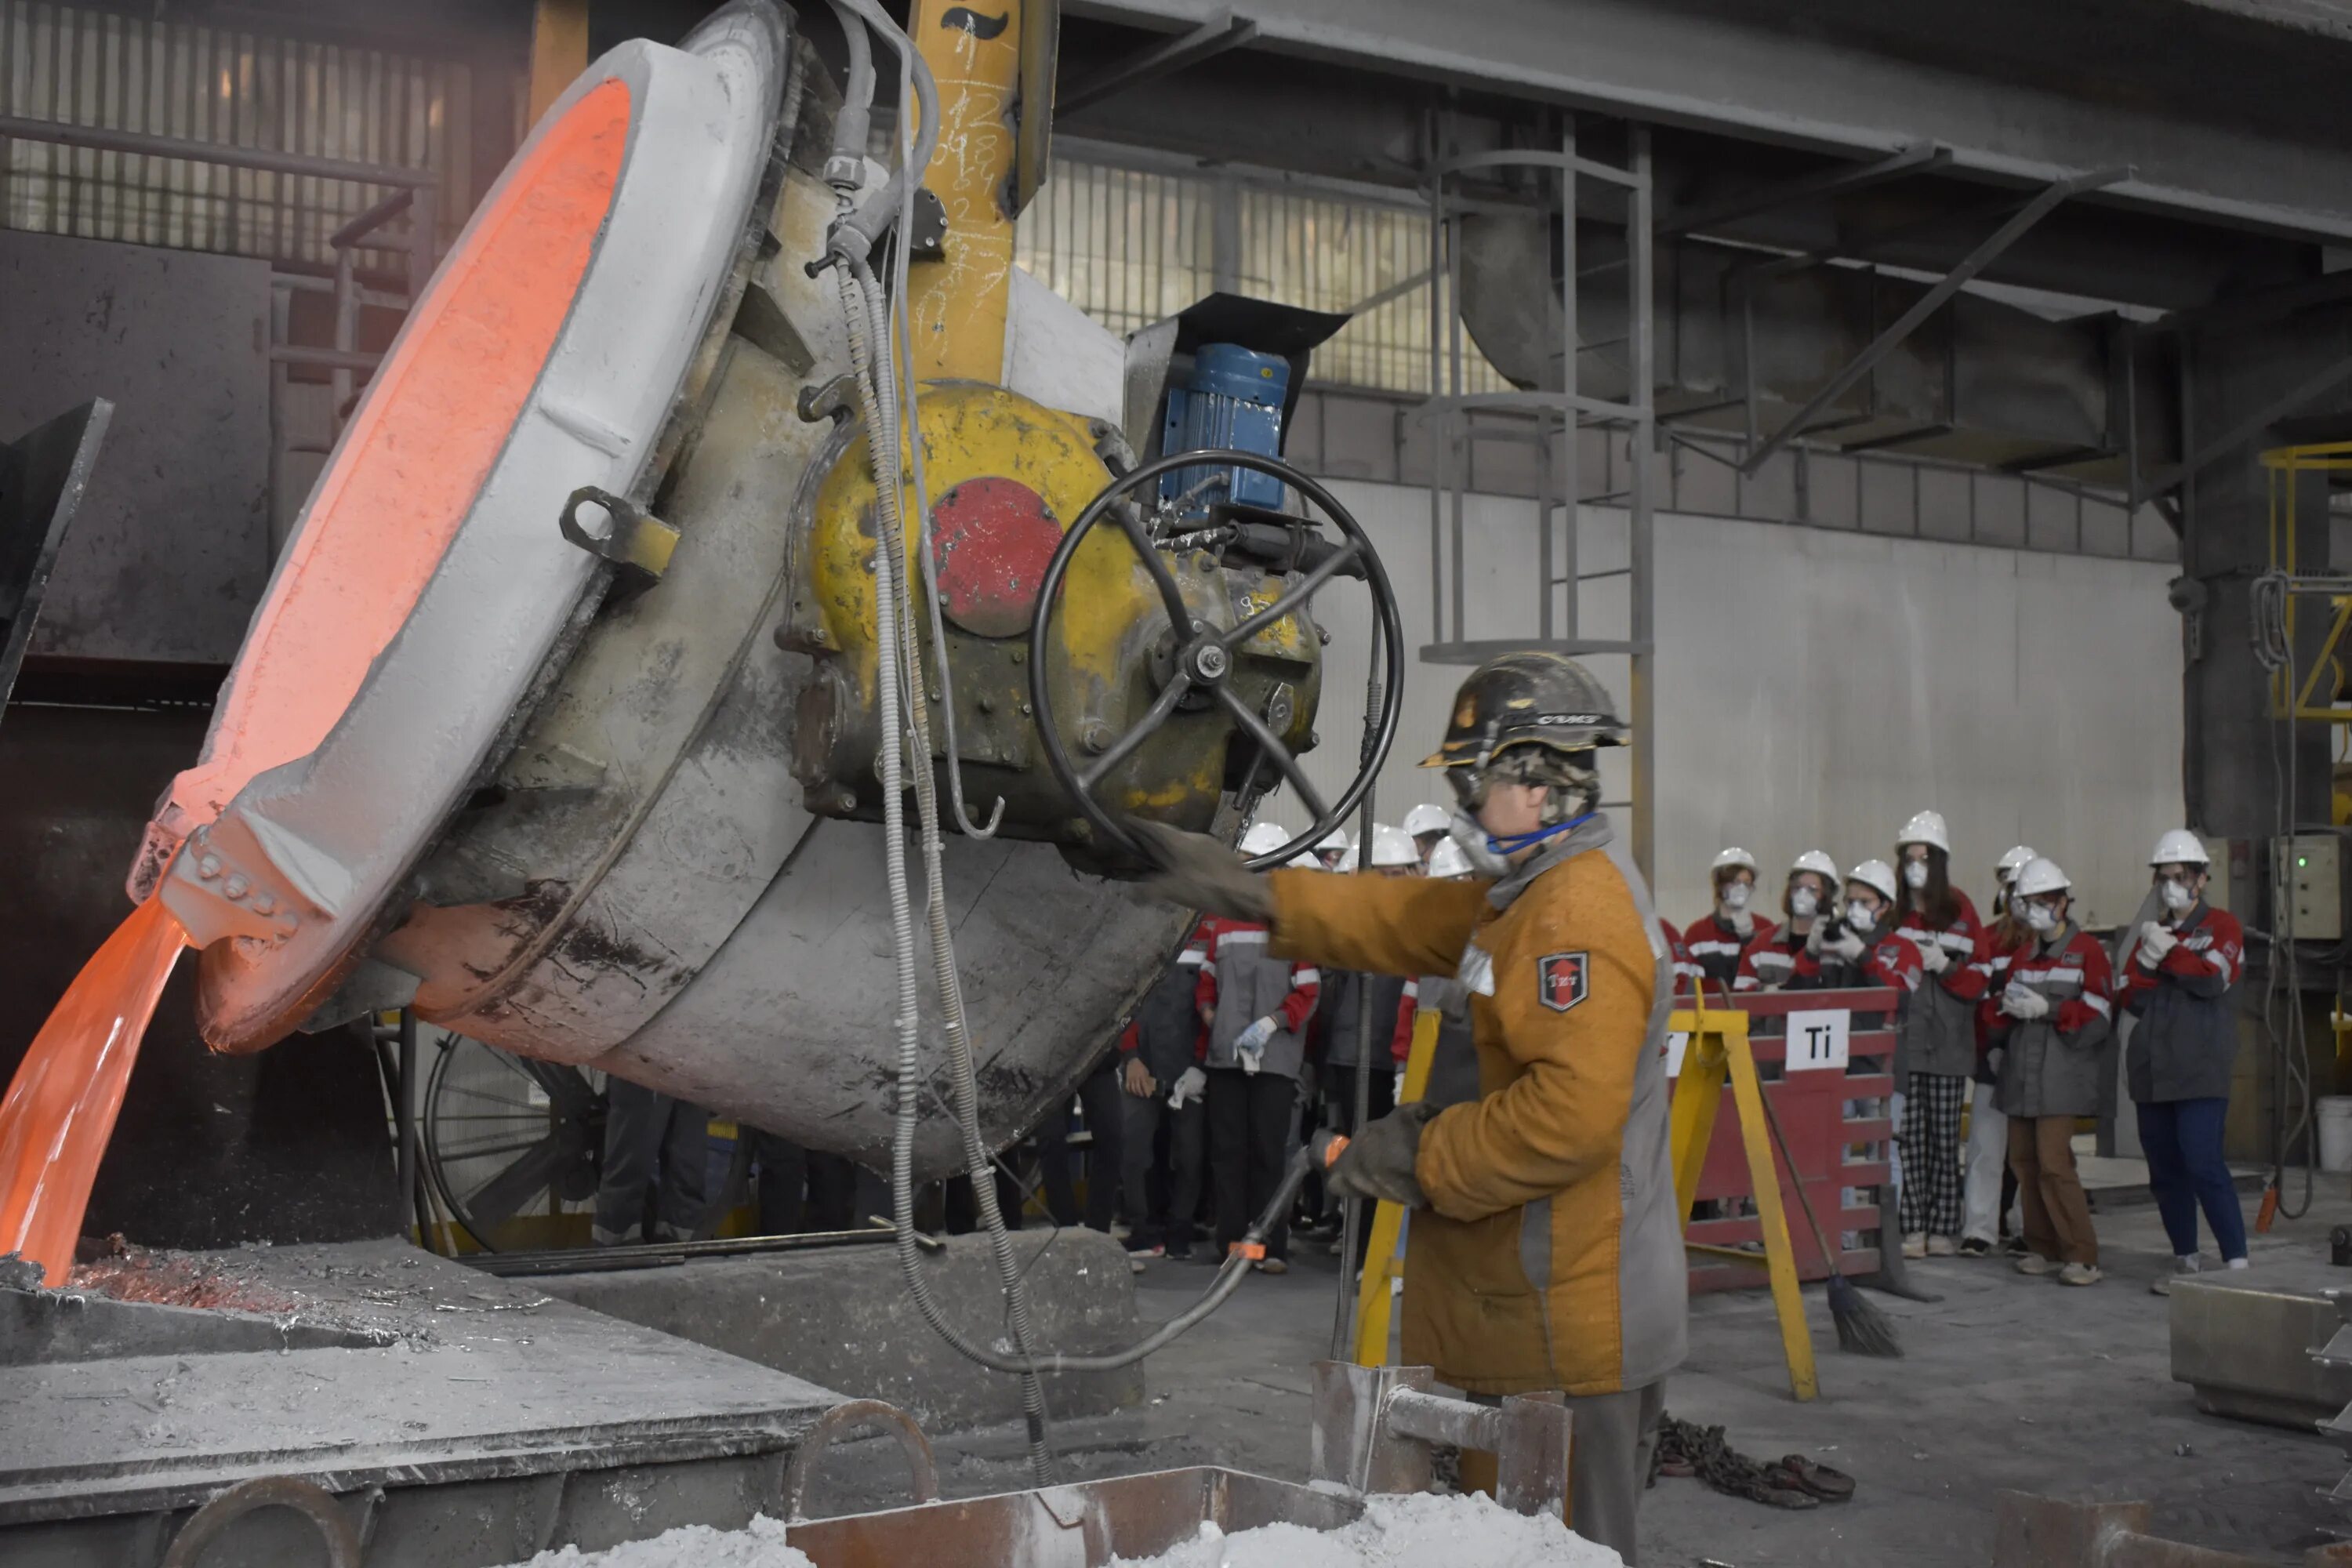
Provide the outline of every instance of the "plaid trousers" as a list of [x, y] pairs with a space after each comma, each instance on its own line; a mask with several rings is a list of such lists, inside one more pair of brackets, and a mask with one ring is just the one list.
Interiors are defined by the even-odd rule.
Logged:
[[1910, 1075], [1899, 1138], [1902, 1144], [1903, 1168], [1899, 1220], [1903, 1233], [1958, 1237], [1962, 1227], [1964, 1186], [1960, 1131], [1962, 1111], [1969, 1100], [1970, 1081], [1968, 1077], [1915, 1072]]

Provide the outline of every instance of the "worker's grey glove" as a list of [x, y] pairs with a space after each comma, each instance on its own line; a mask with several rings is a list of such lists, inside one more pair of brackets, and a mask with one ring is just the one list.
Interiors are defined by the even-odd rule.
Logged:
[[2001, 1003], [2001, 1011], [2014, 1019], [2029, 1021], [2044, 1017], [2050, 1011], [2050, 1002], [2042, 994], [2021, 985], [2012, 984], [2004, 993]]
[[1752, 937], [1755, 926], [1755, 918], [1752, 912], [1743, 907], [1730, 914], [1730, 922], [1736, 933], [1744, 939]]
[[1824, 952], [1824, 933], [1825, 921], [1817, 919], [1807, 934], [1805, 944], [1806, 953], [1818, 960]]
[[1863, 940], [1850, 929], [1843, 931], [1837, 939], [1824, 943], [1824, 950], [1850, 963], [1859, 962], [1866, 951]]
[[1188, 832], [1154, 822], [1134, 819], [1129, 826], [1158, 865], [1140, 885], [1150, 893], [1177, 906], [1238, 920], [1265, 922], [1274, 914], [1274, 901], [1266, 877], [1252, 871], [1227, 846], [1211, 836]]
[[1921, 956], [1923, 968], [1926, 973], [1932, 975], [1940, 975], [1947, 971], [1950, 960], [1940, 941], [1931, 941], [1921, 945]]
[[2178, 943], [2179, 936], [2159, 922], [2149, 921], [2143, 924], [2137, 957], [2137, 963], [2145, 969], [2154, 972]]
[[1197, 1065], [1186, 1068], [1176, 1080], [1168, 1102], [1171, 1108], [1181, 1110], [1186, 1104], [1201, 1098], [1204, 1091], [1207, 1080], [1204, 1071]]
[[1425, 1124], [1436, 1112], [1431, 1105], [1418, 1101], [1400, 1107], [1390, 1115], [1368, 1123], [1360, 1134], [1349, 1141], [1328, 1169], [1325, 1178], [1326, 1190], [1336, 1197], [1370, 1199], [1417, 1208], [1428, 1203], [1414, 1175], [1418, 1147]]

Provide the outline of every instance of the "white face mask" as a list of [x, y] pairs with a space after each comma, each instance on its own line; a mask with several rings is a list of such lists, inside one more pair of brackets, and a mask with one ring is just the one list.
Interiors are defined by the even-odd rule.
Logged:
[[1463, 851], [1475, 875], [1493, 879], [1500, 879], [1508, 875], [1512, 868], [1506, 857], [1489, 847], [1487, 830], [1465, 810], [1457, 808], [1449, 819], [1448, 835]]
[[1848, 904], [1845, 913], [1845, 924], [1858, 935], [1868, 935], [1876, 923], [1876, 911], [1856, 900]]
[[2191, 908], [2195, 901], [2195, 895], [2187, 884], [2178, 879], [2168, 878], [2159, 881], [2158, 889], [2162, 903], [2171, 911], [2183, 912]]
[[1908, 888], [1915, 890], [1923, 889], [1928, 883], [1928, 868], [1925, 860], [1913, 860], [1906, 863], [1904, 870], [1904, 879]]
[[2023, 919], [2028, 927], [2035, 932], [2046, 934], [2055, 930], [2060, 922], [2057, 912], [2047, 905], [2037, 901], [2028, 901], [2022, 907]]
[[1809, 887], [1800, 887], [1790, 890], [1789, 908], [1792, 918], [1801, 919], [1811, 918], [1817, 911], [1818, 900], [1816, 893]]
[[1745, 882], [1735, 880], [1725, 887], [1721, 895], [1721, 905], [1727, 910], [1738, 911], [1745, 909], [1749, 901], [1751, 887]]

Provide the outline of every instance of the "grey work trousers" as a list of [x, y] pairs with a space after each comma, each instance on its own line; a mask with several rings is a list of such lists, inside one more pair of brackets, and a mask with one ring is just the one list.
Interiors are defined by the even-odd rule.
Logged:
[[591, 1236], [597, 1247], [646, 1242], [646, 1210], [651, 1194], [655, 1240], [689, 1239], [698, 1228], [707, 1198], [706, 1165], [708, 1114], [697, 1107], [614, 1077], [608, 1081], [604, 1157]]
[[[1666, 1384], [1662, 1379], [1639, 1388], [1601, 1394], [1567, 1396], [1564, 1403], [1570, 1413], [1570, 1528], [1580, 1536], [1614, 1550], [1629, 1566], [1638, 1563], [1637, 1519], [1639, 1501], [1646, 1489]], [[1499, 1397], [1472, 1395], [1478, 1404], [1500, 1405]]]

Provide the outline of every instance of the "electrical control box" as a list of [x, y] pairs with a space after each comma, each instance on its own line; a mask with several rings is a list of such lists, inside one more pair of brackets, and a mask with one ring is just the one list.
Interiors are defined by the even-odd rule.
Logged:
[[2341, 837], [2331, 833], [2309, 833], [2273, 839], [2273, 926], [2278, 936], [2302, 942], [2313, 941], [2339, 942], [2344, 932]]

